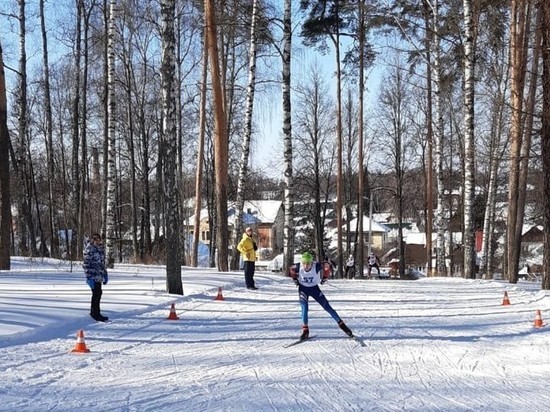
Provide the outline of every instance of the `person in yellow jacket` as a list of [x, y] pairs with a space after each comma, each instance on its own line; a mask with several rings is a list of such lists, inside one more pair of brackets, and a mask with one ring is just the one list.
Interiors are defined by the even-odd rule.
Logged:
[[251, 227], [247, 227], [244, 232], [241, 240], [236, 247], [241, 254], [244, 262], [244, 272], [246, 287], [248, 289], [254, 290], [258, 289], [255, 285], [254, 279], [255, 265], [257, 245], [253, 238], [253, 231]]

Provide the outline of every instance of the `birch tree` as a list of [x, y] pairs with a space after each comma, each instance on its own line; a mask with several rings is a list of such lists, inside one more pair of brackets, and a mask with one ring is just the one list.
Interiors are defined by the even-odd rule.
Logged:
[[284, 227], [284, 236], [283, 240], [284, 254], [283, 266], [285, 269], [294, 263], [294, 227], [293, 223], [294, 201], [293, 165], [292, 161], [293, 155], [292, 145], [291, 110], [291, 49], [292, 41], [291, 8], [292, 4], [291, 0], [284, 0], [283, 33], [282, 76], [282, 102], [283, 124], [282, 123], [284, 154], [284, 204], [285, 208]]
[[[241, 146], [241, 155], [237, 187], [235, 211], [234, 238], [233, 245], [237, 245], [239, 237], [243, 230], [243, 224], [242, 219], [245, 196], [245, 188], [247, 181], [250, 146], [252, 131], [252, 120], [256, 78], [257, 36], [256, 32], [257, 28], [258, 14], [259, 6], [258, 4], [259, 0], [253, 0], [251, 25], [250, 28], [250, 42], [249, 55], [248, 78], [245, 114], [245, 121], [242, 141]], [[237, 269], [239, 257], [239, 253], [236, 247], [233, 250], [232, 263], [231, 265], [232, 269]]]
[[472, 13], [472, 0], [463, 0], [464, 26], [464, 149], [465, 153], [464, 160], [464, 232], [463, 236], [464, 252], [464, 272], [463, 274], [465, 278], [475, 278], [475, 266], [476, 260], [474, 247], [475, 231], [473, 224], [473, 207], [475, 192], [475, 171], [474, 128], [474, 31]]
[[107, 103], [108, 107], [107, 118], [107, 177], [106, 216], [106, 244], [105, 251], [106, 267], [111, 268], [114, 266], [114, 251], [115, 231], [116, 183], [116, 140], [115, 85], [115, 22], [116, 0], [110, 0], [109, 9], [108, 43], [107, 50], [107, 71], [108, 75], [107, 88]]
[[426, 253], [426, 259], [427, 263], [426, 267], [427, 275], [432, 277], [433, 273], [433, 264], [432, 260], [433, 243], [432, 238], [434, 213], [433, 202], [433, 185], [434, 181], [433, 176], [433, 150], [434, 146], [433, 107], [432, 56], [432, 51], [433, 33], [431, 29], [431, 18], [432, 14], [428, 1], [423, 1], [423, 12], [425, 23], [425, 35], [424, 40], [426, 51], [426, 107], [426, 164], [425, 171], [426, 175], [425, 184], [425, 201]]

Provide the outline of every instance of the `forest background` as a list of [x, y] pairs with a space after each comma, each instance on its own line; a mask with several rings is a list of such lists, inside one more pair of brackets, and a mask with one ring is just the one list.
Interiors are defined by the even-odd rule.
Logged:
[[[315, 249], [320, 257], [325, 247], [325, 216], [330, 209], [336, 213], [338, 268], [350, 246], [342, 227], [355, 215], [365, 215], [364, 201], [376, 201], [376, 210], [392, 211], [399, 221], [415, 220], [426, 233], [429, 275], [446, 275], [446, 233], [461, 230], [465, 278], [475, 276], [474, 231], [483, 230], [482, 274], [500, 266], [511, 282], [517, 282], [521, 232], [525, 220], [548, 227], [550, 219], [549, 146], [550, 6], [542, 0], [315, 1], [303, 0], [296, 4], [255, 0], [196, 1], [84, 0], [58, 2], [11, 0], [0, 5], [0, 85], [0, 267], [9, 268], [9, 254], [80, 258], [86, 235], [99, 231], [105, 234], [108, 264], [121, 259], [167, 263], [167, 291], [178, 294], [180, 264], [196, 264], [197, 229], [190, 232], [195, 241], [187, 244], [182, 224], [203, 205], [208, 208], [212, 230], [211, 264], [223, 271], [236, 266], [236, 252], [228, 256], [242, 230], [243, 199], [259, 199], [269, 194], [285, 202], [285, 256], [288, 261], [298, 246]], [[314, 227], [309, 245], [294, 245], [294, 199], [312, 202], [307, 213]], [[549, 263], [550, 239], [545, 229], [543, 288], [550, 288]], [[227, 200], [236, 202], [237, 223], [231, 234], [227, 227]], [[495, 259], [496, 233], [503, 230], [507, 249], [501, 261]], [[356, 250], [358, 264], [363, 266], [364, 240], [359, 226]], [[498, 204], [506, 203], [505, 225], [499, 229], [496, 213]], [[403, 257], [404, 243], [400, 235], [398, 249]], [[127, 239], [129, 254], [122, 249]]]

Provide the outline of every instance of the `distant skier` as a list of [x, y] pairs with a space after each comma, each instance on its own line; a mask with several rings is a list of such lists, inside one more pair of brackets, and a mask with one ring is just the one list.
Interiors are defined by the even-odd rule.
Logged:
[[289, 267], [289, 274], [293, 279], [299, 290], [299, 299], [301, 308], [302, 328], [302, 334], [299, 340], [304, 340], [309, 338], [308, 314], [308, 300], [311, 295], [331, 316], [338, 324], [338, 325], [349, 337], [353, 337], [353, 333], [346, 325], [332, 307], [319, 287], [319, 283], [324, 284], [331, 274], [330, 265], [327, 261], [323, 264], [313, 261], [313, 255], [309, 252], [304, 252], [301, 257], [301, 262]]
[[380, 266], [380, 261], [377, 255], [373, 252], [372, 251], [368, 258], [368, 275], [369, 279], [371, 276], [371, 272], [372, 268], [376, 268], [377, 272], [377, 274], [380, 278], [380, 271], [379, 264]]
[[355, 263], [354, 259], [353, 254], [350, 254], [346, 262], [345, 278], [350, 278], [348, 277], [354, 278], [355, 276]]

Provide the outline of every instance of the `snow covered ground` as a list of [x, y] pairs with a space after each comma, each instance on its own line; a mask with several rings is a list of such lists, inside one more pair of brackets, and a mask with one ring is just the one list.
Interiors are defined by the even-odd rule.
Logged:
[[[314, 301], [310, 305], [310, 326], [314, 339], [289, 348], [283, 347], [299, 336], [301, 326], [296, 288], [288, 278], [267, 272], [256, 274], [257, 291], [246, 290], [241, 272], [220, 273], [213, 270], [183, 268], [184, 297], [164, 294], [164, 268], [156, 266], [118, 265], [110, 272], [110, 283], [103, 289], [102, 310], [112, 321], [96, 324], [88, 315], [90, 294], [79, 264], [72, 268], [59, 261], [13, 258], [11, 272], [0, 272], [0, 411], [476, 411], [549, 411], [550, 399], [550, 327], [533, 328], [536, 310], [541, 310], [543, 321], [550, 316], [550, 293], [530, 281], [513, 285], [498, 281], [433, 278], [412, 281], [390, 280], [333, 280], [322, 287], [333, 306], [356, 334], [364, 338], [365, 347], [345, 337], [334, 322]], [[88, 354], [72, 354], [80, 328], [84, 331]], [[175, 304], [179, 320], [167, 320], [171, 303]], [[504, 290], [508, 293], [512, 305], [502, 306]], [[225, 301], [214, 300], [221, 285]]]

